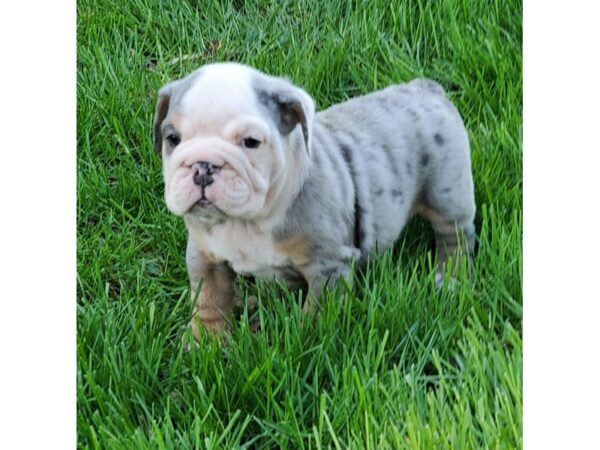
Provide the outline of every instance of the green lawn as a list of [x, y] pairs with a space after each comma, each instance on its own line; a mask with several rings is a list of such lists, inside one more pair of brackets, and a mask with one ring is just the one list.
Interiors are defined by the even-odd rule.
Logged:
[[[141, 0], [78, 0], [78, 114], [78, 334], [77, 349], [78, 443], [81, 448], [117, 449], [170, 448], [334, 448], [511, 449], [522, 447], [522, 112], [521, 2], [470, 0], [438, 1], [224, 1], [176, 2]], [[185, 230], [182, 221], [168, 212], [163, 201], [161, 163], [151, 145], [151, 125], [158, 87], [206, 62], [242, 61], [274, 75], [286, 75], [312, 93], [320, 109], [345, 99], [418, 76], [432, 77], [444, 86], [462, 114], [470, 134], [478, 210], [476, 223], [480, 241], [472, 278], [462, 277], [456, 291], [435, 290], [432, 260], [433, 235], [427, 223], [414, 219], [403, 233], [396, 247], [330, 296], [324, 309], [310, 324], [300, 327], [299, 294], [274, 283], [241, 284], [246, 294], [257, 296], [260, 307], [253, 317], [243, 310], [224, 346], [208, 337], [197, 347], [186, 352], [187, 326], [192, 309], [184, 260]], [[261, 330], [255, 334], [249, 330], [249, 320], [260, 320]]]

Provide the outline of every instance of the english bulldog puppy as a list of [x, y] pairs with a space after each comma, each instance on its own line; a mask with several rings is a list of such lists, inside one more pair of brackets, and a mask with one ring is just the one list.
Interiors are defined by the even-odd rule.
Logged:
[[193, 298], [197, 298], [192, 328], [198, 339], [200, 323], [210, 330], [223, 329], [238, 295], [234, 283], [236, 274], [309, 284], [304, 311], [313, 312], [323, 288], [348, 275], [352, 260], [359, 264], [392, 246], [411, 215], [420, 214], [430, 221], [434, 231], [438, 256], [437, 283], [441, 283], [448, 257], [473, 252], [475, 207], [468, 135], [459, 114], [436, 81], [417, 79], [352, 99], [315, 114], [315, 103], [308, 93], [283, 78], [269, 76], [250, 67], [234, 63], [204, 65], [186, 77], [168, 84], [159, 91], [154, 123], [154, 147], [162, 154], [166, 205], [171, 212], [183, 218], [188, 231], [186, 260]]

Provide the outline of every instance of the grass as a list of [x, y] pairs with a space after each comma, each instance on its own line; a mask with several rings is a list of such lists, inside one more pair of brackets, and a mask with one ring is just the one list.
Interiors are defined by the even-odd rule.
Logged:
[[[78, 0], [78, 125], [78, 338], [77, 345], [78, 447], [97, 449], [267, 448], [446, 449], [483, 448], [522, 448], [522, 148], [521, 3], [517, 1], [291, 1], [175, 2], [140, 0]], [[419, 76], [429, 76], [443, 84], [463, 116], [470, 134], [478, 213], [479, 248], [471, 279], [463, 276], [456, 291], [435, 290], [431, 230], [426, 223], [415, 219], [407, 226], [396, 247], [329, 296], [323, 311], [308, 326], [300, 327], [299, 294], [275, 283], [240, 284], [246, 294], [258, 297], [261, 332], [250, 332], [248, 310], [242, 310], [224, 347], [209, 337], [191, 351], [185, 351], [186, 327], [192, 310], [184, 261], [185, 231], [182, 221], [167, 212], [163, 199], [161, 163], [151, 147], [151, 123], [158, 87], [206, 62], [238, 60], [275, 75], [286, 75], [313, 94], [320, 109], [347, 98]]]

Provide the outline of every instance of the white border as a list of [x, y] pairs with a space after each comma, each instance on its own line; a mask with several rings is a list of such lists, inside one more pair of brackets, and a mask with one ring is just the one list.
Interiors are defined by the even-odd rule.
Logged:
[[[600, 201], [600, 102], [598, 61], [600, 34], [598, 10], [593, 2], [555, 2], [524, 1], [524, 201], [525, 239], [524, 243], [525, 449], [598, 448], [600, 410], [599, 366], [599, 312], [598, 275], [600, 252], [597, 227]], [[75, 2], [40, 2], [15, 3], [4, 5], [0, 20], [0, 41], [2, 58], [0, 120], [3, 142], [0, 188], [2, 211], [0, 245], [2, 253], [2, 297], [0, 317], [0, 394], [3, 423], [0, 448], [74, 448], [76, 439], [75, 392], [75, 175]]]
[[600, 216], [600, 74], [599, 70], [600, 40], [599, 13], [595, 2], [535, 2], [525, 1], [524, 19], [524, 223], [525, 227], [524, 252], [525, 273], [524, 282], [524, 399], [525, 449], [573, 449], [600, 448], [600, 386], [599, 381], [600, 343], [598, 278], [600, 253], [598, 224]]
[[2, 134], [2, 156], [0, 165], [1, 227], [2, 295], [0, 317], [0, 353], [2, 360], [0, 387], [1, 429], [0, 448], [75, 448], [76, 442], [76, 277], [76, 167], [75, 162], [76, 148], [76, 90], [76, 2], [38, 2], [8, 2], [3, 6], [0, 21], [1, 66], [0, 127]]

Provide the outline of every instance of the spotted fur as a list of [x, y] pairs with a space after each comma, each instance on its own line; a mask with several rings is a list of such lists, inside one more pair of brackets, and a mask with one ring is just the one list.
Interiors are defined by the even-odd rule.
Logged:
[[[204, 280], [197, 307], [209, 328], [215, 328], [217, 313], [226, 318], [235, 299], [233, 287], [224, 289], [227, 279], [232, 286], [235, 273], [285, 281], [306, 280], [311, 295], [305, 309], [312, 312], [323, 287], [348, 274], [352, 261], [359, 263], [391, 246], [412, 214], [420, 213], [433, 224], [439, 256], [439, 280], [448, 256], [473, 249], [475, 208], [468, 136], [458, 111], [447, 99], [441, 86], [432, 80], [418, 79], [355, 98], [315, 114], [314, 101], [305, 91], [282, 78], [271, 77], [246, 66], [230, 63], [207, 65], [160, 90], [154, 126], [155, 143], [163, 156], [167, 206], [176, 214], [183, 216], [189, 232], [187, 265], [193, 290]], [[199, 179], [197, 167], [212, 167], [210, 183], [200, 189], [192, 180]], [[164, 134], [177, 132], [182, 141], [175, 148], [165, 140]], [[258, 148], [243, 148], [245, 135], [261, 141]]]

